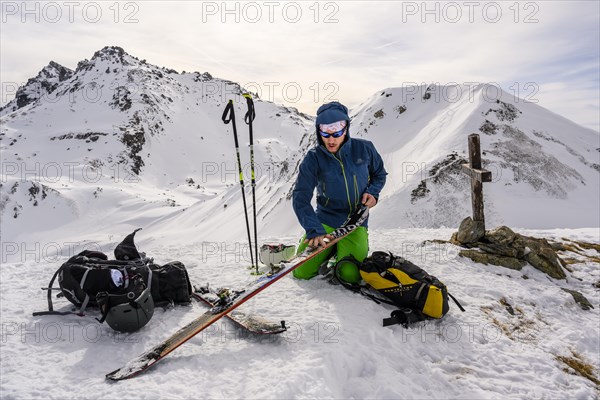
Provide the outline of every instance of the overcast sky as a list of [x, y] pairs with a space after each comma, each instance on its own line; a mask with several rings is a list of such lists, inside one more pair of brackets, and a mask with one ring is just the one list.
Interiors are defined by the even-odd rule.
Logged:
[[334, 98], [352, 107], [384, 88], [423, 83], [495, 83], [508, 92], [538, 104], [596, 131], [600, 130], [600, 103], [599, 72], [600, 2], [594, 1], [404, 1], [308, 1], [304, 2], [264, 1], [249, 2], [195, 1], [67, 1], [45, 2], [2, 1], [0, 58], [3, 105], [14, 97], [14, 87], [24, 83], [52, 60], [74, 70], [79, 60], [91, 58], [94, 52], [109, 44], [123, 47], [127, 52], [150, 63], [183, 71], [210, 72], [213, 76], [237, 82], [260, 94], [261, 98], [292, 106], [313, 115], [321, 102]]

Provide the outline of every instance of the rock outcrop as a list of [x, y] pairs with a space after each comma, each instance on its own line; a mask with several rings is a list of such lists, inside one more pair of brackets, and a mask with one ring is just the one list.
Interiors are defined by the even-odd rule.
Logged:
[[469, 217], [462, 221], [458, 231], [452, 235], [450, 242], [467, 249], [459, 252], [461, 256], [470, 258], [474, 261], [481, 263], [497, 265], [512, 269], [519, 270], [528, 263], [555, 279], [566, 279], [562, 261], [550, 243], [545, 239], [526, 236], [516, 233], [506, 226], [502, 226], [488, 231], [483, 232], [483, 228]]

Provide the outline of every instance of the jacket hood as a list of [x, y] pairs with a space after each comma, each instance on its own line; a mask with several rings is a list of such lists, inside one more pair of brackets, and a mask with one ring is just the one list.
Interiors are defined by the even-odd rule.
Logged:
[[318, 144], [325, 146], [321, 136], [319, 133], [319, 125], [324, 124], [328, 124], [343, 120], [347, 121], [346, 130], [346, 135], [344, 141], [345, 144], [350, 138], [350, 119], [348, 115], [348, 108], [342, 104], [336, 101], [324, 104], [318, 108], [315, 124], [317, 139]]

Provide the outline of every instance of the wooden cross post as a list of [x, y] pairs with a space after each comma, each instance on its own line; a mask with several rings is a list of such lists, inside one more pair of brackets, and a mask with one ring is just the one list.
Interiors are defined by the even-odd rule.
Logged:
[[472, 198], [473, 220], [481, 225], [485, 232], [484, 206], [483, 197], [483, 182], [491, 182], [492, 178], [491, 172], [483, 169], [481, 164], [480, 143], [480, 139], [478, 134], [472, 134], [468, 136], [469, 164], [462, 164], [462, 168], [465, 173], [471, 177], [471, 192]]

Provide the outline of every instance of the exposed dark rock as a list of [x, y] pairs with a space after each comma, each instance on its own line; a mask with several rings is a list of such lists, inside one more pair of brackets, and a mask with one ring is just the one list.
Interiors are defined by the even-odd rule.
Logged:
[[461, 168], [461, 164], [467, 163], [467, 160], [459, 156], [455, 151], [454, 153], [449, 154], [441, 161], [433, 165], [429, 171], [428, 178], [421, 181], [417, 187], [411, 192], [411, 203], [413, 204], [417, 201], [426, 197], [430, 191], [427, 187], [427, 181], [431, 180], [433, 184], [448, 183], [456, 187], [455, 183], [462, 181], [464, 182], [464, 175]]
[[515, 316], [515, 311], [511, 304], [508, 302], [506, 298], [502, 297], [499, 301], [505, 308], [510, 315]]
[[[28, 190], [29, 195], [30, 197], [30, 201], [37, 203], [37, 197], [41, 192], [41, 196], [40, 196], [42, 200], [46, 199], [47, 195], [47, 189], [52, 190], [45, 186], [45, 185], [32, 182], [31, 186]], [[38, 204], [33, 204], [36, 205]]]
[[[571, 251], [575, 253], [583, 255], [583, 250], [594, 250], [595, 252], [600, 254], [600, 244], [586, 242], [573, 240], [565, 238], [562, 238], [562, 240], [570, 243], [554, 243], [552, 244], [555, 249], [560, 250]], [[600, 260], [597, 261], [600, 262]]]
[[18, 218], [18, 217], [21, 213], [23, 208], [22, 205], [18, 204], [13, 208], [13, 218]]
[[571, 294], [573, 297], [576, 303], [584, 310], [589, 310], [594, 308], [592, 304], [588, 301], [586, 297], [578, 291], [564, 288], [560, 288], [564, 291]]
[[142, 149], [143, 144], [145, 143], [144, 132], [143, 128], [140, 128], [140, 130], [128, 132], [124, 133], [121, 139], [122, 143], [126, 145], [129, 150], [129, 156], [133, 163], [132, 172], [139, 176], [142, 166], [144, 165], [144, 161], [138, 154]]
[[515, 120], [522, 112], [515, 107], [514, 105], [497, 100], [497, 104], [500, 104], [500, 108], [496, 109], [490, 109], [483, 115], [487, 115], [491, 113], [495, 114], [499, 121], [506, 121], [511, 122]]
[[430, 92], [434, 87], [434, 85], [429, 85], [427, 88], [425, 93], [422, 98], [424, 99], [422, 100], [427, 100], [431, 98], [431, 94]]
[[397, 106], [393, 109], [398, 112], [399, 115], [404, 113], [407, 109], [408, 108], [404, 105], [400, 105], [402, 106]]
[[479, 221], [475, 221], [470, 217], [466, 217], [461, 223], [458, 231], [455, 236], [453, 235], [451, 240], [455, 240], [461, 244], [474, 243], [478, 241], [484, 236], [485, 232], [483, 224]]
[[54, 136], [50, 138], [51, 141], [58, 140], [73, 139], [84, 140], [87, 142], [91, 141], [96, 142], [100, 136], [108, 136], [108, 133], [98, 132], [87, 132], [85, 133], [80, 133], [76, 134], [74, 133], [70, 133], [58, 136]]
[[36, 77], [29, 79], [25, 85], [19, 87], [15, 95], [15, 99], [5, 105], [0, 111], [9, 110], [9, 112], [15, 111], [30, 104], [31, 104], [53, 92], [58, 87], [60, 83], [70, 78], [74, 75], [73, 71], [51, 60], [50, 63], [40, 71]]
[[132, 104], [131, 96], [131, 92], [129, 90], [126, 86], [120, 86], [115, 89], [112, 100], [109, 104], [111, 107], [120, 109], [121, 111], [125, 111], [131, 108]]
[[127, 55], [123, 48], [116, 46], [107, 46], [102, 49], [95, 52], [92, 58], [92, 61], [99, 59], [99, 60], [117, 62], [123, 65], [129, 65], [129, 63], [126, 59], [125, 55]]
[[566, 275], [562, 267], [562, 264], [560, 259], [556, 253], [545, 239], [541, 239], [519, 235], [518, 235], [514, 245], [521, 251], [525, 251], [525, 258], [532, 266], [541, 271], [556, 279], [565, 279]]
[[411, 193], [411, 203], [413, 204], [418, 200], [427, 196], [427, 195], [430, 191], [427, 187], [426, 181], [422, 180], [417, 187], [417, 188], [413, 189]]
[[500, 159], [499, 164], [502, 169], [513, 170], [515, 183], [527, 183], [536, 191], [544, 191], [551, 198], [566, 199], [569, 191], [575, 188], [578, 182], [585, 184], [583, 176], [576, 170], [553, 155], [544, 152], [540, 143], [532, 139], [521, 130], [509, 125], [501, 125], [502, 132], [502, 138], [496, 142], [491, 143], [487, 150], [488, 153]]
[[497, 265], [519, 270], [527, 263], [555, 279], [565, 279], [566, 275], [563, 269], [563, 263], [550, 243], [544, 239], [525, 236], [516, 233], [506, 226], [502, 226], [495, 229], [484, 232], [481, 226], [476, 226], [470, 216], [462, 221], [458, 231], [452, 235], [451, 242], [460, 246], [470, 249], [461, 251], [459, 255], [470, 258], [476, 262]]
[[486, 119], [479, 129], [482, 133], [490, 135], [494, 135], [497, 133], [498, 127], [497, 125]]
[[486, 237], [490, 242], [495, 243], [506, 246], [512, 244], [517, 237], [517, 234], [509, 228], [505, 226], [499, 227], [486, 232]]
[[476, 250], [462, 250], [458, 252], [460, 256], [468, 258], [476, 262], [484, 264], [490, 264], [504, 267], [515, 270], [520, 270], [527, 264], [526, 262], [513, 257], [509, 257], [498, 255], [486, 253], [482, 251]]
[[433, 179], [434, 183], [438, 183], [444, 176], [442, 172], [446, 175], [451, 174], [456, 175], [463, 176], [461, 165], [468, 162], [467, 160], [460, 156], [455, 152], [447, 155], [446, 158], [432, 166], [428, 175]]

